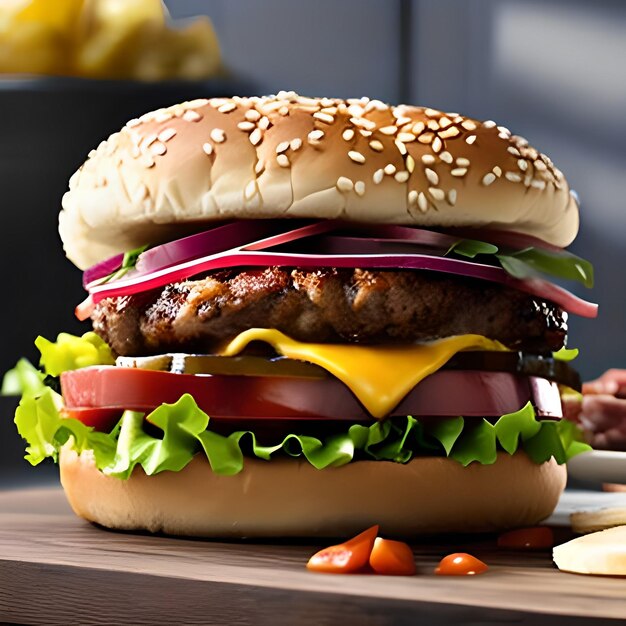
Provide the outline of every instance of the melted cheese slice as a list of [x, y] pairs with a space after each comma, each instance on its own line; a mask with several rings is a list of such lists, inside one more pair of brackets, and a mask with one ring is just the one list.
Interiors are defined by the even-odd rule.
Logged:
[[313, 363], [325, 369], [348, 386], [373, 417], [380, 418], [386, 416], [421, 380], [439, 369], [459, 351], [470, 350], [507, 351], [506, 347], [499, 342], [474, 334], [460, 335], [417, 345], [357, 345], [306, 343], [297, 341], [274, 329], [250, 329], [237, 336], [222, 351], [223, 356], [234, 356], [242, 352], [251, 341], [261, 341], [270, 344], [280, 355]]

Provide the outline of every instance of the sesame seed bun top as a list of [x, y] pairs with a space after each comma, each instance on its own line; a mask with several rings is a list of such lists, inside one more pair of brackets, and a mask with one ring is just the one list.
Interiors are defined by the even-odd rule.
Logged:
[[60, 232], [68, 258], [82, 269], [119, 252], [203, 229], [205, 222], [236, 218], [339, 218], [353, 221], [439, 227], [489, 227], [532, 235], [558, 246], [567, 246], [576, 236], [579, 222], [578, 207], [561, 172], [553, 166], [552, 161], [502, 126], [428, 108], [400, 105], [393, 108], [377, 100], [310, 98], [284, 92], [270, 97], [201, 99], [154, 111], [130, 122], [92, 152], [84, 165], [71, 177], [60, 217]]

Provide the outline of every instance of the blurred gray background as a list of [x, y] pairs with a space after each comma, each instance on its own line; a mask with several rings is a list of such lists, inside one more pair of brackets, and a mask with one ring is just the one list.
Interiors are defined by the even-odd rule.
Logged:
[[[212, 17], [230, 77], [226, 81], [159, 85], [81, 81], [0, 81], [0, 116], [4, 123], [0, 147], [0, 195], [3, 199], [0, 254], [4, 284], [2, 293], [0, 371], [8, 369], [22, 355], [36, 358], [32, 342], [37, 333], [52, 337], [62, 330], [79, 332], [82, 327], [73, 319], [73, 307], [83, 298], [79, 272], [64, 259], [56, 231], [56, 218], [68, 178], [95, 145], [131, 117], [150, 109], [197, 96], [233, 93], [270, 93], [289, 88], [305, 94], [350, 97], [365, 95], [391, 102], [408, 102], [499, 121], [552, 157], [582, 198], [581, 234], [571, 249], [595, 263], [597, 284], [593, 291], [574, 289], [582, 296], [601, 304], [598, 320], [570, 319], [570, 346], [582, 349], [576, 365], [586, 380], [611, 367], [626, 367], [626, 245], [626, 2], [619, 0], [320, 0], [170, 0], [165, 2], [176, 20], [203, 13]], [[12, 422], [12, 400], [4, 398], [0, 405], [0, 483], [13, 479], [17, 472], [29, 476]]]

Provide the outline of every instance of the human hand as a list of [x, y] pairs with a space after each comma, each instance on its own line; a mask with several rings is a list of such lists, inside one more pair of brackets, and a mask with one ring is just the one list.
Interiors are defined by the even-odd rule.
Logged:
[[584, 431], [587, 440], [594, 448], [626, 451], [626, 369], [610, 369], [597, 379], [584, 384], [582, 389], [583, 395], [582, 401], [578, 398], [564, 398], [563, 404], [565, 417], [578, 423]]

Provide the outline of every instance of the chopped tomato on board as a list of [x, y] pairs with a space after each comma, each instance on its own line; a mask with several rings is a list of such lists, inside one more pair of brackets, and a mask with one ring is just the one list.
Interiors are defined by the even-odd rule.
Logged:
[[416, 568], [412, 550], [409, 545], [403, 542], [376, 537], [373, 548], [369, 558], [369, 564], [376, 574], [404, 576], [414, 575], [416, 572]]
[[502, 548], [519, 549], [523, 550], [546, 549], [554, 547], [554, 535], [552, 529], [546, 526], [537, 526], [539, 527], [524, 528], [505, 532], [499, 535], [497, 541], [498, 547]]
[[307, 569], [317, 572], [330, 573], [352, 573], [363, 569], [368, 562], [380, 526], [375, 525], [349, 540], [343, 543], [325, 548], [313, 555], [307, 563]]
[[443, 558], [435, 570], [435, 574], [440, 575], [453, 575], [453, 576], [482, 574], [488, 570], [488, 566], [483, 562], [471, 555], [466, 553], [453, 553]]

